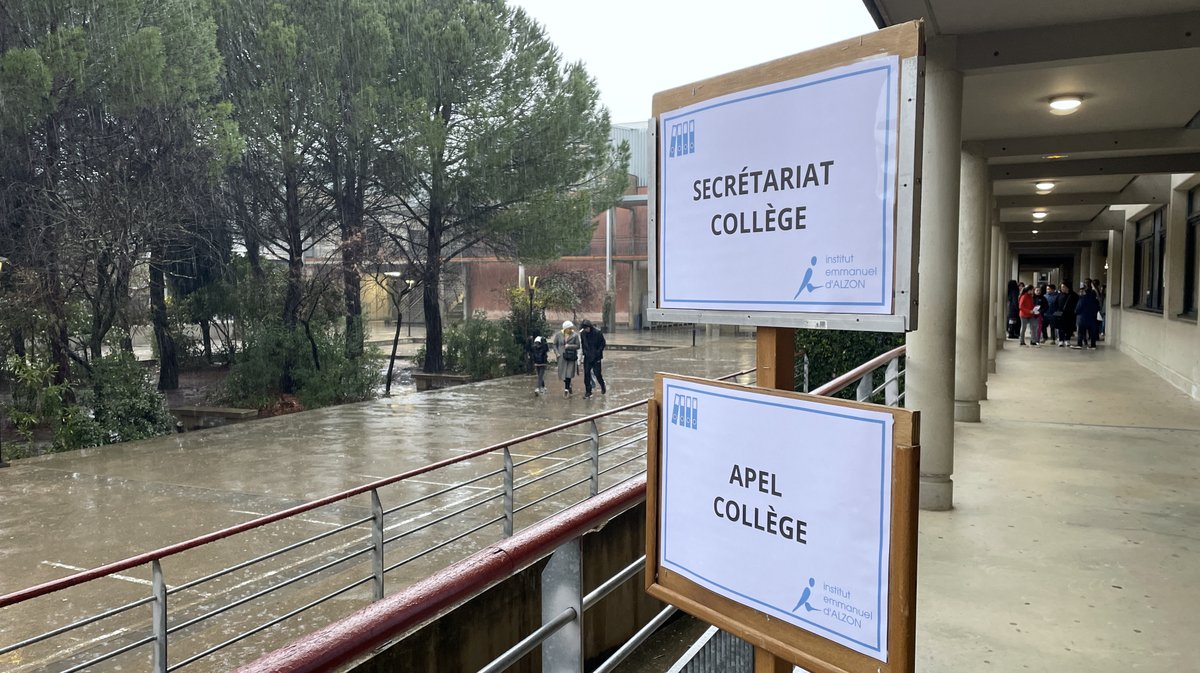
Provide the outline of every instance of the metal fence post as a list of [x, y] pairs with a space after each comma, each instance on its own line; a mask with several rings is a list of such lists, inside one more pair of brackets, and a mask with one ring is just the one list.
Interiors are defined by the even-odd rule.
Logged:
[[374, 596], [375, 601], [381, 600], [384, 596], [384, 513], [377, 489], [371, 489], [371, 505], [373, 520], [372, 532], [373, 554], [373, 574]]
[[567, 609], [575, 610], [575, 618], [546, 639], [542, 646], [542, 673], [582, 673], [584, 663], [582, 641], [582, 612], [581, 551], [580, 538], [577, 537], [561, 546], [554, 552], [541, 575], [541, 617], [544, 624], [557, 617]]
[[894, 358], [887, 365], [885, 377], [886, 381], [885, 394], [885, 404], [888, 406], [897, 406], [899, 402], [899, 358]]
[[168, 622], [167, 599], [167, 587], [159, 560], [153, 560], [152, 565], [152, 591], [154, 598], [152, 606], [152, 631], [155, 638], [153, 656], [153, 673], [166, 673], [168, 669]]
[[874, 372], [868, 372], [861, 378], [857, 387], [856, 398], [858, 402], [869, 402], [874, 388]]
[[503, 500], [504, 520], [504, 538], [512, 537], [514, 526], [514, 467], [512, 458], [509, 447], [504, 447], [503, 452], [504, 478], [504, 496]]
[[809, 375], [810, 365], [809, 356], [805, 353], [802, 360], [802, 367], [803, 383], [802, 392], [807, 393], [810, 391]]
[[590, 495], [594, 496], [598, 494], [599, 490], [600, 463], [600, 456], [599, 449], [600, 443], [598, 429], [595, 419], [590, 422], [590, 461], [591, 465], [590, 484]]

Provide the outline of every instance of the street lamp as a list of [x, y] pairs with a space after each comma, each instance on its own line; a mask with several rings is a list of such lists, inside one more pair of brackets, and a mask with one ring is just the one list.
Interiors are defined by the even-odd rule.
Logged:
[[531, 335], [535, 288], [538, 280], [538, 276], [527, 276], [526, 281], [527, 281], [528, 313], [527, 321], [525, 327], [525, 347], [530, 359], [531, 372], [535, 367], [533, 361]]
[[401, 306], [404, 297], [412, 291], [416, 283], [410, 278], [404, 280], [405, 288], [401, 290], [397, 296], [394, 291], [395, 282], [403, 275], [398, 271], [390, 271], [383, 274], [390, 279], [388, 294], [392, 299], [397, 312], [397, 318], [390, 358], [388, 363], [388, 367], [385, 386], [385, 396], [390, 396], [394, 365], [403, 317]]

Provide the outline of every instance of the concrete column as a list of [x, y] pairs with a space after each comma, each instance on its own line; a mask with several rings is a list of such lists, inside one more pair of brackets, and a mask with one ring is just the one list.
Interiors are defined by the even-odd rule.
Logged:
[[927, 510], [947, 510], [952, 507], [953, 473], [955, 338], [956, 304], [948, 295], [957, 282], [959, 181], [961, 138], [962, 74], [955, 69], [956, 42], [954, 37], [930, 37], [927, 42], [923, 160], [922, 203], [919, 274], [921, 279], [918, 298], [921, 309], [919, 329], [909, 334], [906, 365], [906, 406], [921, 412], [921, 455], [919, 506]]
[[991, 221], [995, 216], [991, 204], [991, 180], [984, 179], [985, 192], [982, 242], [983, 263], [979, 265], [978, 273], [984, 277], [979, 280], [979, 400], [981, 402], [988, 398], [988, 343], [995, 343], [991, 336]]
[[526, 268], [524, 264], [518, 264], [517, 274], [518, 272], [517, 285], [518, 288], [526, 288]]
[[999, 224], [991, 224], [989, 259], [990, 291], [990, 301], [991, 311], [987, 334], [988, 360], [988, 373], [996, 373], [996, 352], [1002, 348], [1006, 306], [1004, 300], [1005, 283], [1000, 272], [1001, 267], [1000, 260], [1001, 230]]
[[[986, 366], [986, 350], [982, 342], [984, 309], [986, 305], [986, 234], [989, 229], [990, 208], [987, 192], [987, 164], [984, 158], [966, 151], [961, 151], [958, 216], [957, 309], [957, 318], [955, 322], [955, 355], [954, 420], [979, 423], [984, 371]], [[922, 282], [926, 278], [922, 269]]]
[[1075, 277], [1072, 281], [1072, 287], [1077, 288], [1084, 279], [1089, 277], [1091, 266], [1091, 247], [1085, 247], [1078, 253], [1078, 262]]
[[1097, 241], [1093, 241], [1091, 246], [1090, 265], [1088, 277], [1092, 279], [1102, 279], [1104, 272], [1103, 267], [1105, 259], [1101, 242]]
[[1000, 224], [999, 237], [997, 278], [999, 285], [998, 291], [999, 311], [997, 319], [996, 349], [1001, 351], [1005, 345], [1007, 330], [1007, 313], [1008, 309], [1007, 296], [1008, 281], [1012, 279], [1010, 257], [1008, 245], [1008, 235]]
[[1109, 245], [1107, 285], [1107, 298], [1109, 305], [1106, 312], [1105, 336], [1107, 345], [1117, 346], [1120, 342], [1121, 305], [1125, 280], [1124, 273], [1124, 242], [1123, 231], [1109, 231]]
[[613, 263], [614, 229], [615, 221], [615, 209], [611, 208], [606, 211], [605, 226], [605, 289], [606, 293], [612, 293], [615, 289], [615, 281]]

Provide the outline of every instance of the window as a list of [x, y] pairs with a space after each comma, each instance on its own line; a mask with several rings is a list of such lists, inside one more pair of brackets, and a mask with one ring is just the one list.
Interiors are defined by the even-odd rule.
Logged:
[[1197, 258], [1200, 253], [1200, 240], [1198, 240], [1197, 231], [1200, 226], [1200, 186], [1190, 191], [1188, 197], [1188, 215], [1185, 232], [1183, 295], [1182, 316], [1197, 318], [1197, 287], [1198, 279]]
[[1164, 293], [1164, 277], [1163, 270], [1165, 254], [1165, 239], [1166, 235], [1164, 218], [1165, 210], [1161, 209], [1137, 222], [1134, 256], [1134, 302], [1136, 306], [1149, 310], [1162, 310]]

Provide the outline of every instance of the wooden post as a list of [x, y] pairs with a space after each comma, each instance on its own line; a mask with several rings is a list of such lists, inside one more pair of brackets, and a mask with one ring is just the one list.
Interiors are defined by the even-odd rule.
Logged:
[[754, 673], [791, 673], [794, 669], [793, 664], [777, 657], [768, 651], [760, 647], [755, 647], [754, 656]]
[[[756, 333], [756, 347], [757, 385], [760, 387], [793, 391], [794, 387], [795, 373], [795, 328], [758, 327]], [[754, 647], [754, 673], [791, 673], [793, 665], [758, 645]]]
[[757, 327], [756, 339], [757, 386], [766, 388], [793, 391], [795, 375], [795, 328]]

